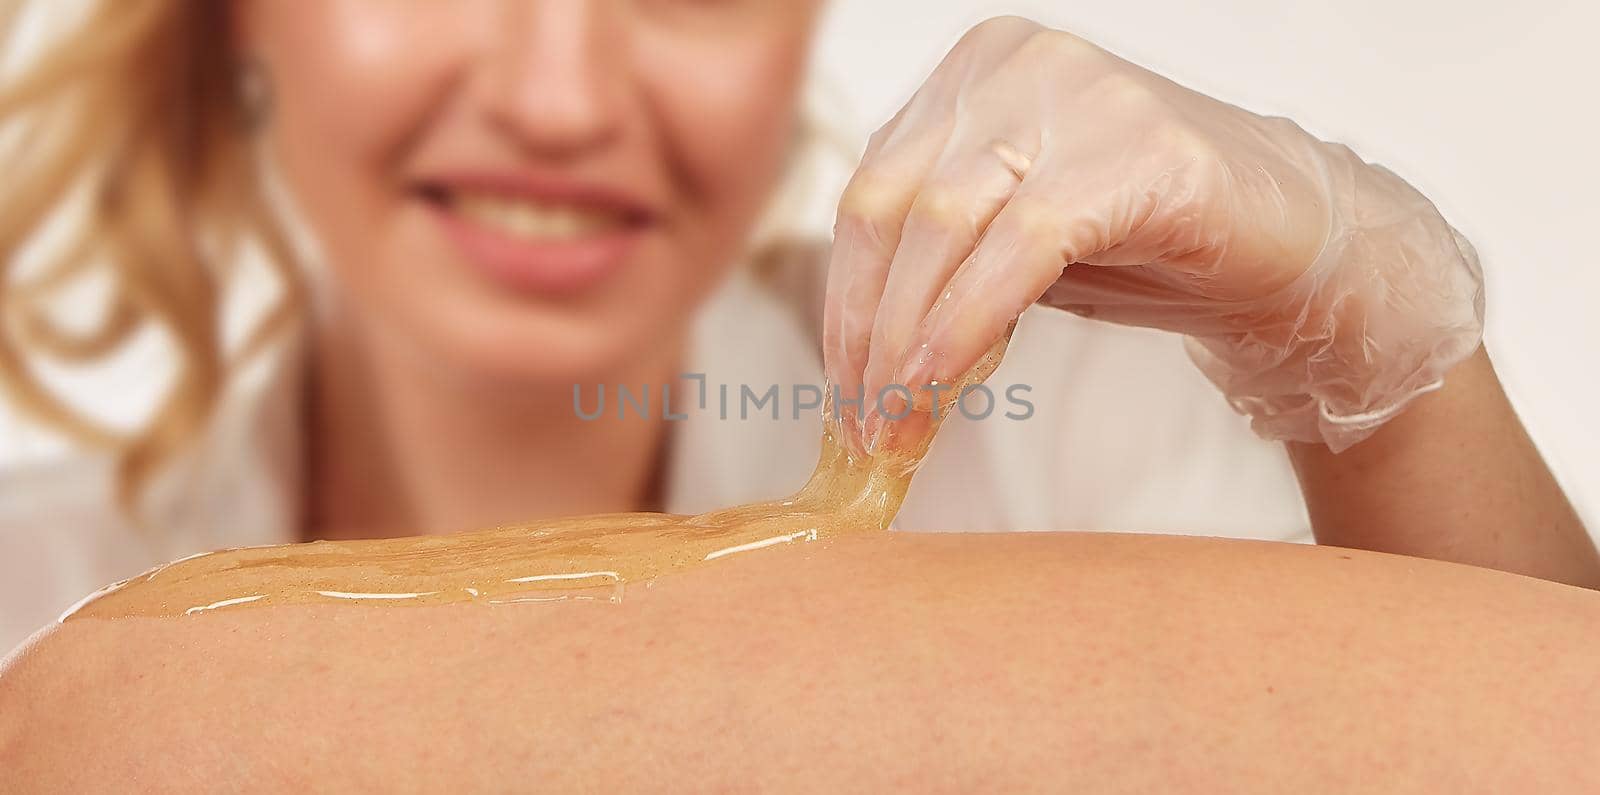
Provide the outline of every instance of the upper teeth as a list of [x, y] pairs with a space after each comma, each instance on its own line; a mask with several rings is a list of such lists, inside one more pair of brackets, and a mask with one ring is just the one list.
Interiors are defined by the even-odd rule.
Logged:
[[544, 204], [522, 199], [477, 195], [456, 196], [453, 206], [460, 215], [476, 222], [514, 236], [531, 239], [572, 238], [590, 235], [619, 226], [623, 222], [615, 214], [569, 205]]

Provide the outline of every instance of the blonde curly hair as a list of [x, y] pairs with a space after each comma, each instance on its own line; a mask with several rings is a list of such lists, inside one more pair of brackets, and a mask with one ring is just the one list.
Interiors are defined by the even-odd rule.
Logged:
[[[17, 411], [76, 442], [116, 454], [118, 499], [130, 510], [143, 483], [202, 429], [230, 372], [298, 315], [301, 292], [286, 237], [268, 206], [237, 88], [237, 66], [229, 43], [229, 3], [176, 0], [102, 0], [90, 3], [70, 26], [0, 82], [0, 154], [13, 170], [0, 196], [0, 387]], [[176, 355], [175, 375], [148, 420], [133, 430], [115, 428], [76, 407], [39, 377], [43, 364], [85, 365], [105, 360], [150, 326], [160, 331]], [[222, 292], [230, 268], [245, 247], [256, 248], [284, 285], [281, 298], [236, 351], [222, 350]], [[109, 280], [109, 301], [96, 326], [87, 330], [69, 329], [51, 303], [65, 288], [95, 278]], [[0, 10], [0, 29], [8, 56], [16, 54], [25, 15], [22, 0], [9, 0]], [[59, 241], [50, 226], [62, 216], [71, 217], [70, 231]]]

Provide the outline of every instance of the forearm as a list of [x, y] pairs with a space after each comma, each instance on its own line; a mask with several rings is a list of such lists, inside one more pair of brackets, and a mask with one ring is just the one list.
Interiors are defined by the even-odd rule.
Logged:
[[1600, 589], [1600, 558], [1590, 537], [1529, 438], [1506, 397], [1486, 352], [1481, 350], [1447, 374], [1445, 388], [1420, 398], [1368, 440], [1336, 456], [1322, 445], [1290, 444], [1290, 452], [1319, 543], [1438, 559], [1498, 569]]

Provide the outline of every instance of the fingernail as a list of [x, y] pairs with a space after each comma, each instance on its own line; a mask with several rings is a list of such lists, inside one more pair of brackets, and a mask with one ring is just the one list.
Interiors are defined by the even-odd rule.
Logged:
[[908, 353], [906, 358], [897, 370], [896, 382], [914, 390], [926, 385], [934, 380], [934, 371], [935, 357], [929, 344], [923, 343]]
[[909, 411], [908, 397], [913, 388], [897, 381], [893, 387], [905, 387], [904, 389], [887, 387], [877, 408], [878, 413], [889, 419], [897, 419], [902, 417]]

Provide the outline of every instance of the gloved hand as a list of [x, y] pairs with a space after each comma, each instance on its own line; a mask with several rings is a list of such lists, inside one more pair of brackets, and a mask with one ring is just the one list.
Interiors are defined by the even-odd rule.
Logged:
[[1477, 349], [1483, 324], [1482, 278], [1474, 250], [1418, 191], [1381, 166], [1366, 164], [1346, 146], [1319, 141], [1288, 119], [1258, 115], [1194, 92], [1065, 33], [1017, 17], [982, 22], [962, 39], [903, 109], [875, 135], [839, 206], [828, 282], [824, 343], [828, 378], [847, 397], [866, 391], [866, 412], [844, 411], [847, 436], [853, 423], [869, 444], [880, 428], [873, 399], [889, 384], [919, 387], [958, 378], [1003, 336], [1021, 312], [1038, 301], [1092, 318], [1181, 332], [1196, 363], [1264, 438], [1325, 443], [1337, 452], [1364, 438], [1418, 395], [1439, 387], [1444, 372]]

